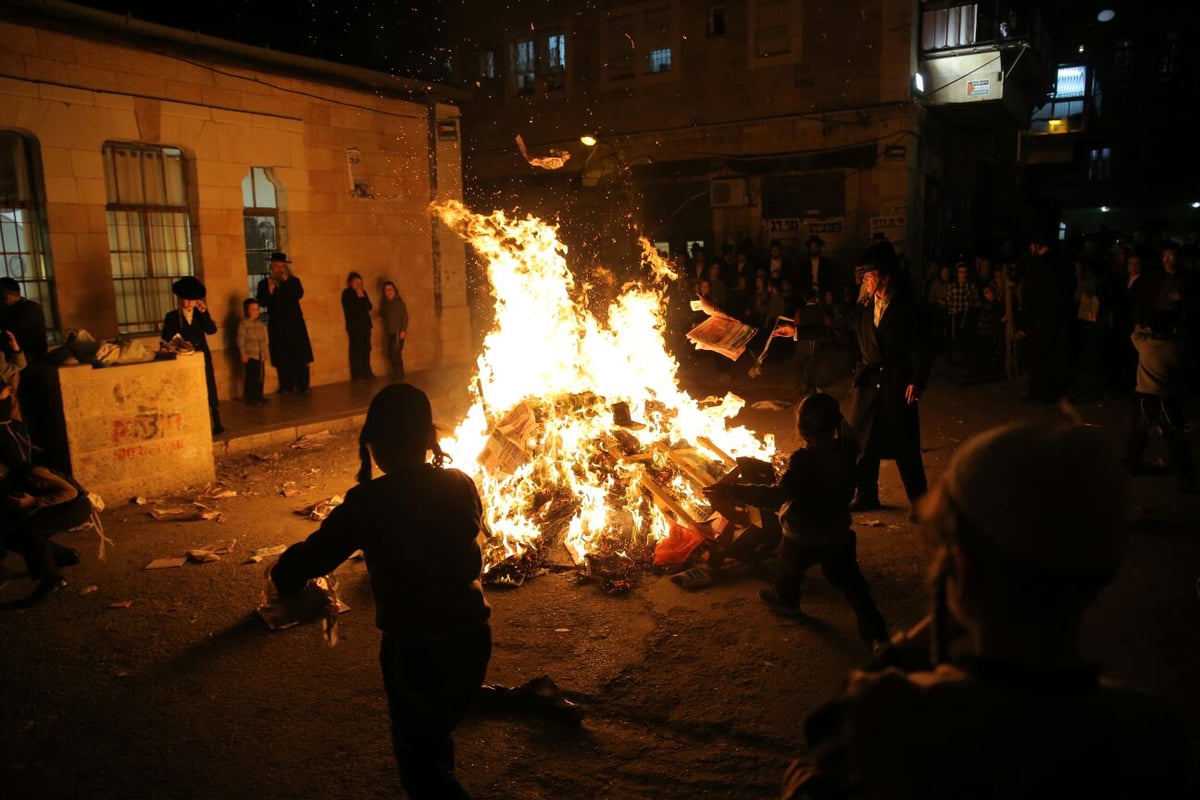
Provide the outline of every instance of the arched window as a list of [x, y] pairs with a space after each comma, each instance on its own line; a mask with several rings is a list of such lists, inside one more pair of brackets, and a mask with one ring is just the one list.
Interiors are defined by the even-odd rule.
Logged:
[[47, 336], [52, 342], [60, 338], [54, 294], [52, 265], [48, 249], [43, 183], [36, 141], [20, 133], [0, 130], [0, 275], [14, 279], [20, 284], [22, 296], [41, 305], [47, 326]]
[[242, 182], [245, 247], [249, 296], [255, 296], [259, 281], [269, 273], [269, 255], [274, 251], [286, 251], [284, 229], [280, 215], [280, 198], [282, 190], [267, 167], [252, 167]]

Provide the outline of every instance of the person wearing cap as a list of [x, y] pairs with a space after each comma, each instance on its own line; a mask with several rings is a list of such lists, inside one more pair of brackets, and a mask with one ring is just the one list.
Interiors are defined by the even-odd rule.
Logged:
[[927, 348], [921, 335], [918, 312], [912, 295], [896, 286], [894, 256], [880, 246], [873, 246], [864, 256], [863, 299], [855, 307], [854, 328], [861, 361], [853, 380], [849, 423], [861, 448], [856, 478], [857, 490], [852, 508], [855, 512], [881, 509], [878, 482], [881, 459], [895, 460], [909, 502], [915, 504], [927, 491], [927, 481], [921, 453], [918, 402], [925, 388], [930, 368]]
[[[804, 723], [812, 758], [792, 762], [785, 776], [783, 798], [973, 798], [1076, 797], [1085, 798], [1180, 797], [1189, 778], [1190, 740], [1178, 717], [1159, 700], [1103, 676], [1099, 667], [1084, 660], [1079, 642], [1085, 614], [1118, 570], [1127, 544], [1131, 511], [1129, 480], [1103, 435], [1074, 421], [1014, 423], [987, 430], [964, 442], [921, 507], [922, 531], [933, 552], [930, 585], [934, 612], [919, 628], [927, 640], [915, 649], [912, 637], [897, 636], [890, 648], [908, 652], [909, 658], [880, 659], [898, 666], [854, 671], [840, 696], [813, 711]], [[946, 643], [951, 629], [960, 632], [955, 651]]]
[[477, 486], [466, 473], [444, 466], [445, 456], [438, 443], [428, 396], [411, 384], [397, 383], [380, 390], [370, 403], [359, 439], [360, 467], [356, 485], [345, 494], [345, 499], [306, 540], [291, 545], [268, 572], [282, 598], [300, 592], [309, 580], [330, 573], [359, 549], [365, 559], [375, 603], [376, 623], [381, 632], [380, 659], [401, 786], [412, 800], [460, 800], [470, 797], [454, 775], [454, 728], [482, 687], [491, 653], [490, 609], [483, 592], [481, 542], [490, 535]]
[[203, 354], [212, 435], [218, 435], [224, 432], [219, 413], [218, 396], [211, 353], [206, 336], [217, 333], [217, 328], [205, 304], [206, 286], [193, 276], [186, 276], [172, 283], [172, 291], [179, 299], [178, 308], [165, 316], [161, 337], [164, 346], [178, 335], [198, 352]]
[[291, 262], [285, 252], [273, 252], [270, 257], [270, 274], [258, 283], [256, 298], [261, 307], [267, 311], [270, 359], [276, 370], [280, 392], [306, 393], [309, 389], [311, 364], [313, 360], [313, 353], [300, 301], [305, 293], [300, 279], [292, 274], [289, 266]]

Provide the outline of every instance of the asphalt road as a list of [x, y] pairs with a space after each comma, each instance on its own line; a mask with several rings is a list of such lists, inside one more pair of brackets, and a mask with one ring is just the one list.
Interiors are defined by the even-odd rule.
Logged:
[[[254, 614], [263, 586], [263, 565], [244, 563], [251, 550], [301, 539], [316, 525], [293, 511], [350, 487], [357, 464], [353, 436], [341, 433], [314, 450], [290, 450], [230, 459], [219, 464], [220, 485], [239, 494], [215, 501], [224, 521], [155, 520], [124, 498], [110, 498], [102, 520], [114, 544], [100, 562], [93, 533], [69, 533], [59, 539], [85, 553], [64, 593], [33, 609], [0, 612], [0, 788], [11, 798], [385, 798], [400, 794], [390, 748], [370, 592], [363, 563], [350, 561], [338, 571], [342, 597], [352, 610], [340, 617], [340, 642], [330, 649], [314, 625], [271, 634]], [[631, 592], [615, 597], [565, 571], [545, 574], [516, 589], [491, 589], [495, 647], [488, 680], [511, 687], [546, 674], [586, 713], [581, 726], [523, 713], [479, 711], [458, 730], [459, 774], [477, 798], [765, 798], [776, 796], [786, 760], [805, 749], [800, 725], [806, 712], [837, 689], [845, 673], [868, 655], [855, 636], [852, 613], [818, 574], [810, 577], [804, 602], [809, 619], [797, 622], [772, 615], [755, 597], [763, 576], [734, 567], [709, 589], [688, 593], [662, 576], [643, 575]], [[1200, 601], [1200, 498], [1177, 498], [1169, 478], [1138, 479], [1139, 519], [1128, 562], [1089, 620], [1084, 648], [1117, 675], [1164, 696], [1192, 728], [1194, 743], [1200, 742]], [[915, 622], [923, 614], [925, 553], [910, 523], [894, 466], [885, 463], [883, 499], [896, 508], [856, 519], [862, 565], [888, 623], [897, 628]], [[1020, 386], [995, 384], [962, 389], [940, 379], [923, 400], [924, 445], [931, 479], [940, 471], [957, 442], [979, 429], [1013, 417], [1053, 414], [1053, 410], [1019, 404]], [[236, 536], [235, 550], [218, 562], [147, 571], [147, 562]], [[747, 409], [737, 421], [761, 432], [774, 431], [783, 450], [796, 444], [789, 411]], [[789, 399], [778, 365], [756, 381], [735, 374], [734, 389], [750, 400]], [[1126, 412], [1119, 402], [1083, 405], [1084, 419], [1121, 439]], [[0, 587], [0, 602], [27, 594], [29, 580], [13, 574]], [[19, 558], [9, 555], [6, 566], [19, 573]], [[302, 493], [284, 498], [285, 484]]]

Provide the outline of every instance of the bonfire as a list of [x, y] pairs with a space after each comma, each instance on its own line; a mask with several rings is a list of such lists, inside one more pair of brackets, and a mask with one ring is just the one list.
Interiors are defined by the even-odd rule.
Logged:
[[511, 219], [502, 212], [479, 216], [455, 201], [434, 207], [441, 220], [466, 240], [485, 263], [495, 304], [494, 327], [485, 337], [472, 384], [473, 404], [451, 435], [440, 443], [458, 468], [473, 474], [481, 493], [492, 534], [484, 552], [489, 580], [518, 583], [548, 562], [566, 561], [586, 570], [605, 560], [648, 564], [656, 545], [679, 526], [703, 533], [713, 514], [700, 490], [728, 473], [742, 456], [770, 461], [774, 453], [774, 439], [729, 423], [745, 403], [733, 394], [701, 402], [679, 388], [677, 363], [664, 344], [664, 294], [674, 274], [649, 241], [640, 241], [644, 279], [623, 286], [601, 321], [588, 307], [571, 273], [555, 228], [536, 218]]

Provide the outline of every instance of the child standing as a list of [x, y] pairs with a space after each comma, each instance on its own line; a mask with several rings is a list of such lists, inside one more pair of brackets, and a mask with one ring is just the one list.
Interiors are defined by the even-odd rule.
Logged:
[[818, 564], [831, 584], [844, 593], [857, 616], [859, 636], [871, 647], [882, 647], [888, 639], [886, 625], [870, 594], [870, 589], [857, 563], [855, 532], [851, 529], [850, 504], [854, 491], [858, 448], [832, 395], [818, 393], [807, 396], [797, 408], [797, 426], [804, 446], [792, 453], [786, 471], [776, 484], [715, 484], [703, 490], [709, 498], [721, 498], [778, 511], [782, 532], [778, 556], [779, 570], [773, 587], [760, 588], [759, 597], [774, 610], [788, 616], [800, 615], [801, 584], [808, 569]]
[[261, 405], [267, 402], [263, 392], [265, 369], [269, 343], [267, 327], [261, 319], [261, 308], [256, 299], [249, 298], [243, 301], [243, 318], [239, 324], [237, 335], [237, 345], [244, 368], [244, 402], [251, 405]]
[[[391, 384], [377, 393], [370, 405], [360, 437], [360, 467], [358, 484], [310, 537], [287, 548], [270, 574], [281, 595], [301, 591], [309, 579], [328, 574], [359, 549], [363, 551], [376, 604], [376, 625], [382, 632], [380, 660], [391, 719], [392, 738], [402, 786], [412, 800], [469, 798], [455, 777], [453, 731], [484, 680], [491, 650], [490, 611], [481, 587], [481, 536], [488, 535], [480, 497], [471, 478], [458, 470], [442, 468], [444, 456], [437, 443], [429, 399], [411, 384]], [[372, 459], [384, 474], [372, 479]]]

